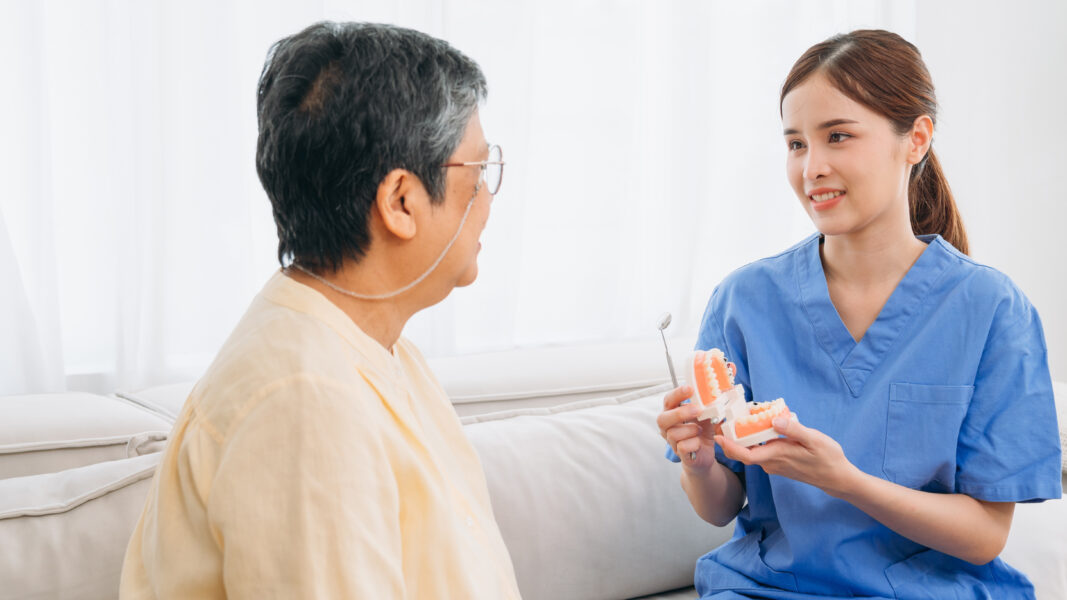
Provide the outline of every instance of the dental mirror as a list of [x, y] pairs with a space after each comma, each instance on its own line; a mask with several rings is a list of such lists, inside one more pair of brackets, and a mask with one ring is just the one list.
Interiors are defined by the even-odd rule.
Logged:
[[670, 355], [668, 346], [665, 339], [664, 330], [670, 325], [672, 318], [671, 314], [668, 312], [661, 317], [658, 327], [664, 346], [667, 360], [672, 382], [675, 388], [678, 388], [678, 383], [673, 365], [673, 361]]
[[[660, 319], [658, 327], [664, 346], [669, 369], [673, 386], [677, 389], [678, 383], [673, 365], [673, 361], [669, 352], [669, 348], [665, 339], [664, 330], [670, 325], [672, 318], [670, 313], [665, 313]], [[690, 452], [689, 455], [691, 461], [696, 459], [696, 452]]]

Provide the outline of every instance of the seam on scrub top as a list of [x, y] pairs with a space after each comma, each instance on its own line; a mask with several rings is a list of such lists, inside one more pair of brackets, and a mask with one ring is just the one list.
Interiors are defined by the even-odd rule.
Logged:
[[[847, 380], [842, 368], [835, 358], [820, 334], [820, 330], [815, 324], [815, 320], [807, 305], [806, 297], [799, 272], [798, 251], [793, 251], [794, 266], [793, 271], [799, 297], [801, 309], [807, 318], [808, 326], [812, 329], [812, 334], [823, 351], [837, 370], [839, 375], [848, 387]], [[812, 236], [817, 239], [818, 233]], [[849, 391], [851, 394], [851, 387]]]

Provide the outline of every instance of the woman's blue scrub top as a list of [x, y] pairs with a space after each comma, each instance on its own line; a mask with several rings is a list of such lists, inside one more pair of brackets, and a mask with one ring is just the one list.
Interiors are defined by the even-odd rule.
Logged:
[[[937, 493], [962, 493], [985, 501], [1024, 502], [1061, 497], [1060, 444], [1045, 342], [1037, 311], [1006, 276], [961, 254], [939, 236], [920, 236], [928, 245], [889, 298], [878, 317], [857, 344], [831, 304], [820, 256], [821, 235], [814, 235], [783, 253], [748, 265], [732, 273], [717, 287], [708, 304], [696, 348], [720, 347], [737, 366], [737, 380], [745, 386], [748, 400], [768, 401], [782, 396], [801, 421], [840, 442], [847, 458], [864, 472], [916, 489]], [[727, 459], [717, 448], [718, 459], [740, 476], [749, 502], [738, 514], [733, 539], [697, 561], [694, 581], [701, 598], [800, 598], [837, 597], [933, 599], [964, 598], [1033, 598], [1033, 589], [1026, 577], [999, 559], [977, 567], [899, 536], [847, 502], [831, 497], [818, 488]]]

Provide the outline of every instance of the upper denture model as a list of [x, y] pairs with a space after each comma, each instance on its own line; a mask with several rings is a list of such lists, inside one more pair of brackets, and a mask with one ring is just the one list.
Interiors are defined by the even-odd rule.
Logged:
[[783, 416], [796, 420], [796, 415], [790, 412], [782, 397], [770, 402], [746, 402], [742, 385], [734, 382], [737, 366], [726, 361], [724, 353], [718, 347], [707, 351], [695, 351], [693, 359], [693, 387], [696, 391], [695, 398], [703, 407], [699, 420], [709, 420], [713, 424], [722, 423], [723, 436], [744, 446], [756, 445], [778, 437], [771, 423], [775, 417]]

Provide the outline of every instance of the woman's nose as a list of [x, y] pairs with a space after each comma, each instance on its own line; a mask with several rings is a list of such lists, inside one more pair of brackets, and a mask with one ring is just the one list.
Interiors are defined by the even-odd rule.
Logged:
[[830, 168], [828, 162], [821, 151], [810, 146], [805, 156], [803, 175], [806, 180], [813, 181], [822, 176], [827, 176], [830, 172]]

